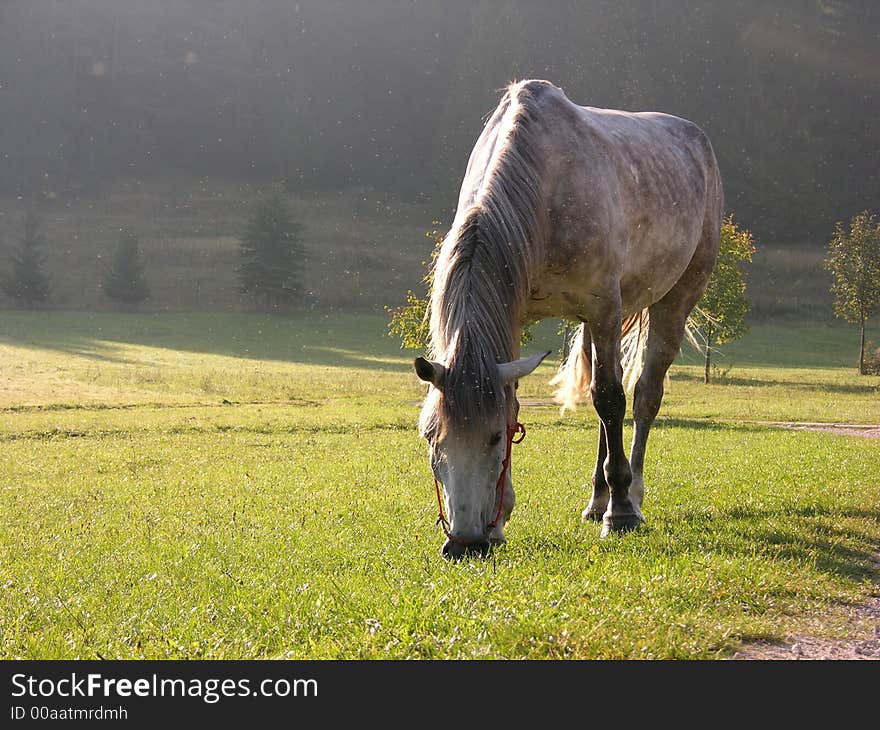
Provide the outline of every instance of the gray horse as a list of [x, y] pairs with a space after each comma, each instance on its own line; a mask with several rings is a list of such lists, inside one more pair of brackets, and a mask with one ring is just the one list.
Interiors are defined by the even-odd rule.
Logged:
[[[662, 113], [633, 113], [574, 105], [559, 88], [546, 81], [528, 80], [509, 86], [471, 152], [454, 219], [436, 262], [430, 305], [430, 359], [415, 358], [416, 375], [430, 385], [420, 419], [420, 431], [429, 443], [430, 461], [449, 518], [443, 554], [454, 559], [470, 553], [485, 554], [491, 544], [505, 540], [503, 530], [515, 503], [508, 465], [511, 434], [518, 417], [517, 381], [534, 370], [548, 353], [518, 359], [523, 323], [553, 315], [581, 321], [571, 352], [555, 379], [562, 407], [572, 407], [588, 388], [601, 424], [592, 495], [582, 518], [603, 522], [602, 535], [634, 529], [642, 522], [643, 468], [648, 433], [662, 400], [665, 375], [679, 350], [689, 315], [705, 288], [716, 259], [724, 198], [717, 162], [707, 136], [692, 122]], [[634, 381], [634, 431], [630, 463], [626, 457], [622, 432], [626, 378]]]

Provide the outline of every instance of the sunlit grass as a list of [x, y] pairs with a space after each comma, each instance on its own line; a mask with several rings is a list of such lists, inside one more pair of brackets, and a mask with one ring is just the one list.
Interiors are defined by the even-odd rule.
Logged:
[[[880, 378], [859, 378], [838, 354], [802, 367], [826, 332], [754, 329], [755, 346], [742, 342], [732, 368], [717, 385], [703, 386], [697, 363], [675, 365], [661, 417], [652, 433], [647, 466], [646, 529], [600, 542], [596, 526], [579, 523], [594, 457], [596, 421], [589, 407], [563, 417], [549, 404], [523, 408], [529, 436], [513, 453], [517, 503], [505, 545], [488, 560], [453, 564], [441, 560], [428, 464], [414, 427], [422, 388], [410, 371], [410, 355], [382, 336], [384, 318], [341, 315], [327, 319], [194, 315], [130, 316], [18, 313], [4, 316], [0, 333], [2, 400], [0, 468], [0, 656], [30, 658], [211, 658], [718, 657], [730, 652], [742, 638], [784, 634], [816, 612], [858, 599], [870, 590], [870, 560], [880, 538], [880, 462], [877, 441], [732, 423], [749, 420], [880, 421]], [[548, 403], [550, 364], [522, 383], [520, 397]], [[551, 327], [540, 330], [534, 348], [556, 341]], [[773, 368], [773, 340], [785, 358]]]

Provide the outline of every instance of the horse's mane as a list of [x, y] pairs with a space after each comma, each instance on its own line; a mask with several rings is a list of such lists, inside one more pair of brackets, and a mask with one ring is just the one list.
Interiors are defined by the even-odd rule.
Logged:
[[442, 389], [431, 388], [420, 416], [420, 432], [429, 438], [442, 435], [449, 427], [468, 429], [497, 414], [502, 402], [502, 389], [496, 364], [513, 359], [515, 330], [521, 313], [520, 308], [530, 289], [530, 275], [537, 257], [538, 232], [539, 168], [535, 140], [539, 112], [537, 98], [542, 90], [553, 87], [539, 81], [509, 85], [493, 116], [500, 116], [495, 147], [473, 205], [463, 214], [444, 241], [434, 269], [434, 281], [430, 302], [429, 355], [446, 366]]

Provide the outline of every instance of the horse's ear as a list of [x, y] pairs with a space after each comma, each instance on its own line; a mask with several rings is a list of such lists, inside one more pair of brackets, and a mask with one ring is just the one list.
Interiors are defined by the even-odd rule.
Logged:
[[546, 352], [506, 363], [499, 364], [498, 367], [501, 381], [504, 386], [514, 383], [529, 374], [549, 355], [551, 351]]
[[436, 387], [439, 388], [445, 373], [445, 367], [440, 363], [428, 360], [422, 357], [416, 357], [414, 361], [414, 368], [417, 375], [422, 381], [430, 383]]

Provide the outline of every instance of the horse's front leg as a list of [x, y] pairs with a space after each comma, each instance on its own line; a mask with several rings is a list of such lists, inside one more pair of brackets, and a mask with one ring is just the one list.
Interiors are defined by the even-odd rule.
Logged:
[[593, 350], [593, 370], [590, 390], [593, 404], [600, 419], [604, 430], [607, 453], [603, 466], [603, 473], [611, 495], [603, 519], [602, 537], [607, 536], [611, 532], [626, 532], [639, 526], [642, 520], [631, 500], [629, 490], [632, 479], [632, 472], [624, 450], [622, 429], [626, 408], [626, 401], [622, 380], [622, 368], [620, 362], [621, 309], [618, 301], [604, 300], [605, 307], [590, 320], [590, 328]]

